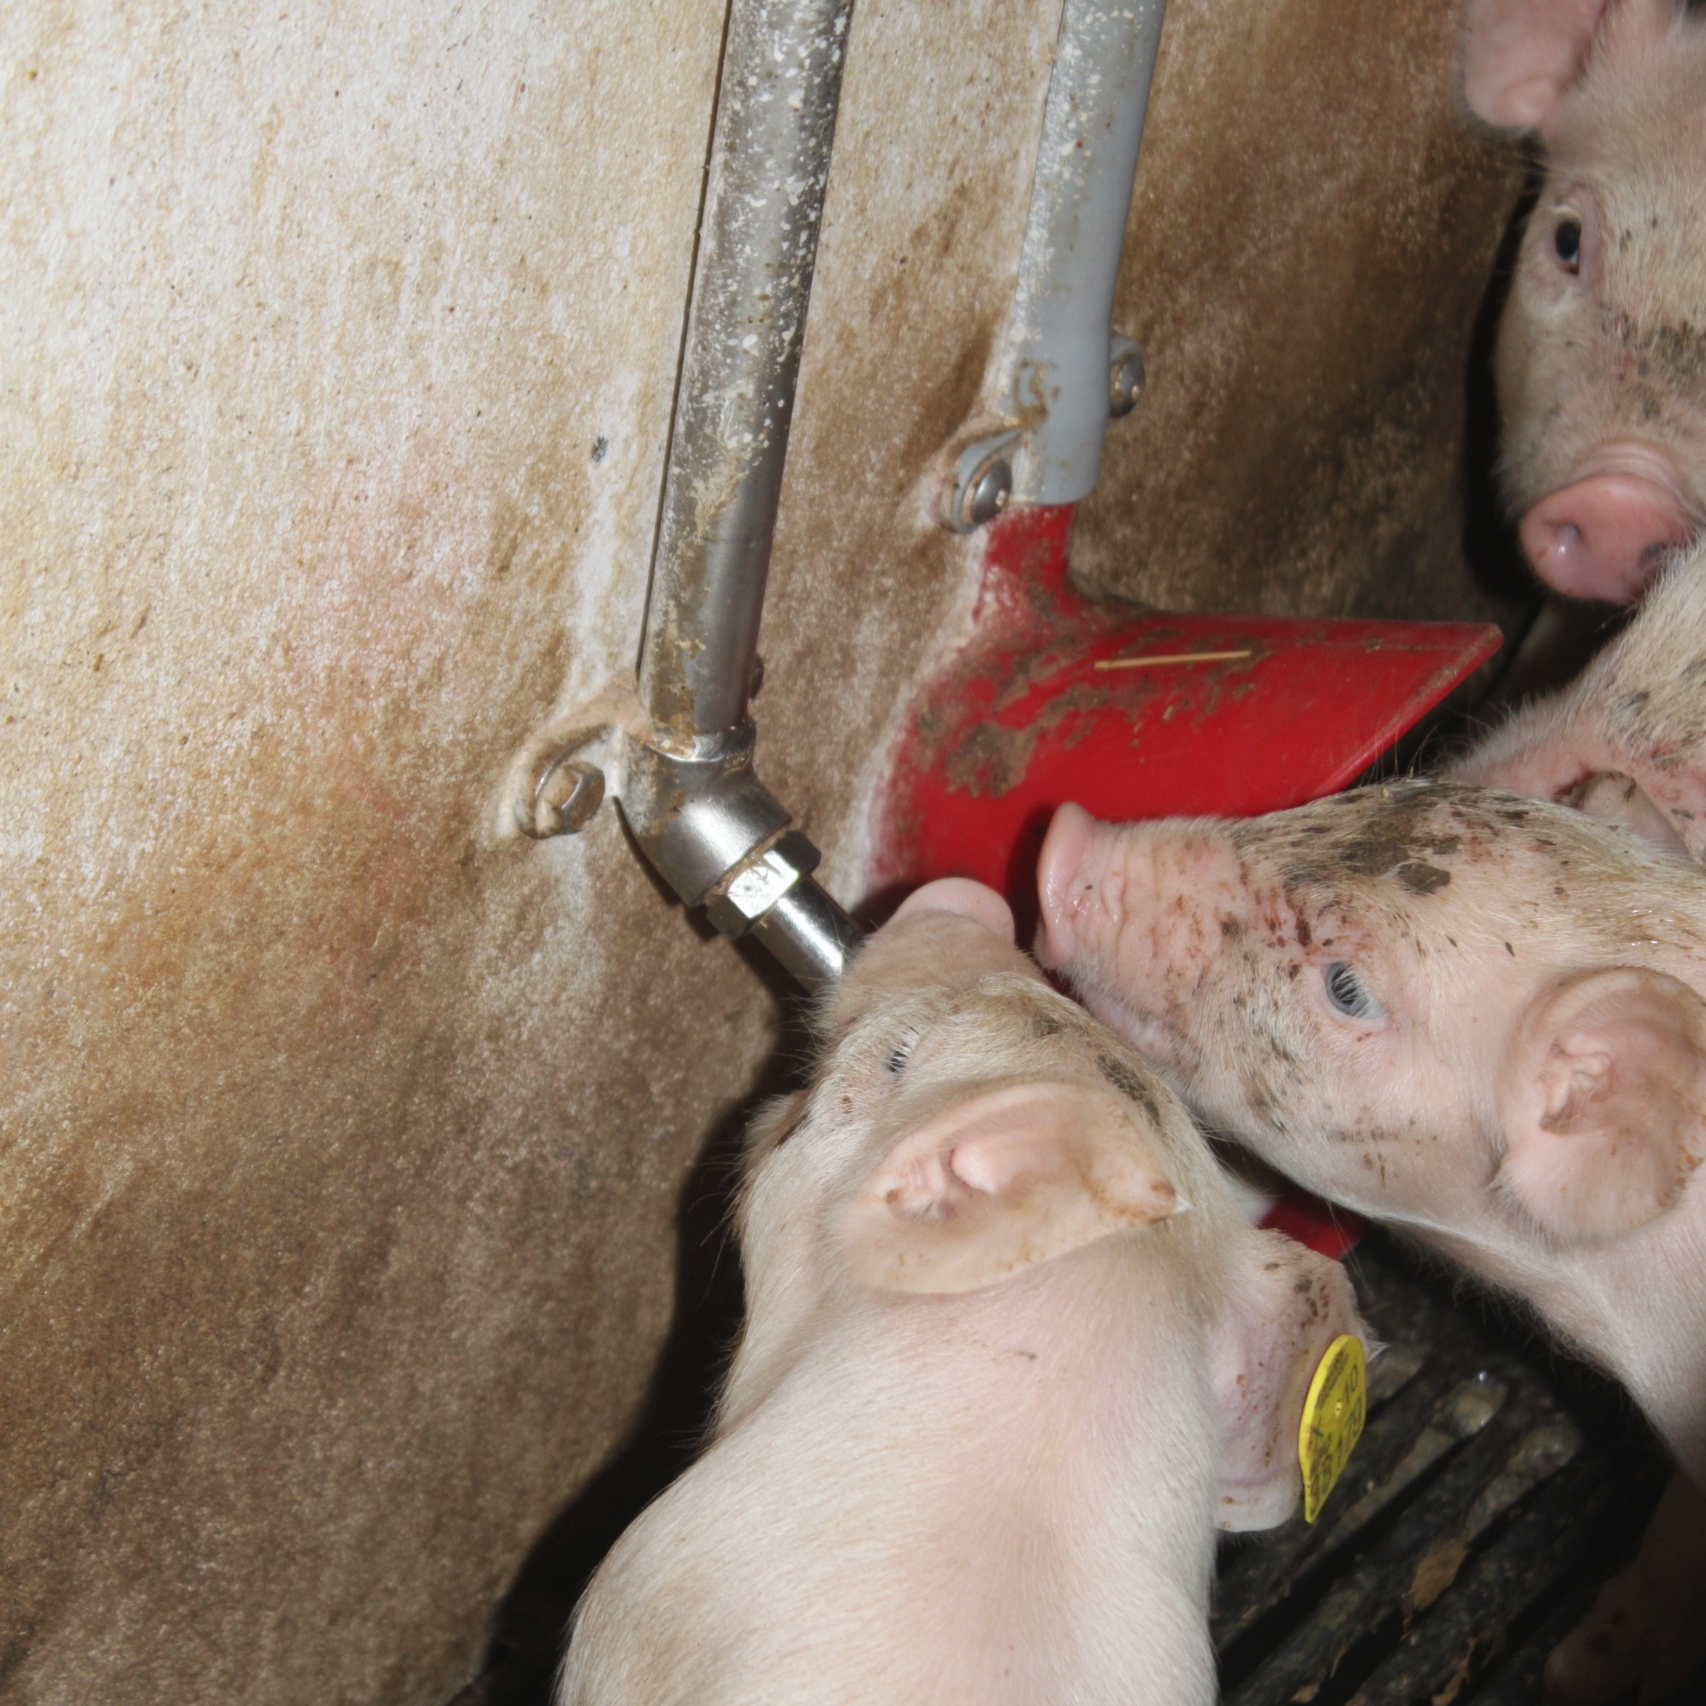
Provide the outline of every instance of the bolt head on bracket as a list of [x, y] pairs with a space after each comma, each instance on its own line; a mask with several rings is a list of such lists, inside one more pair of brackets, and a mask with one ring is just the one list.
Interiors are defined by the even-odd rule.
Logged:
[[1018, 428], [972, 442], [959, 453], [943, 495], [941, 522], [951, 531], [968, 534], [996, 518], [1006, 506], [1013, 490], [1013, 451], [1022, 435]]
[[1112, 338], [1110, 359], [1109, 414], [1112, 419], [1123, 419], [1134, 410], [1146, 383], [1146, 369], [1143, 349], [1135, 340], [1117, 334]]
[[605, 795], [605, 775], [596, 765], [560, 752], [542, 766], [530, 798], [519, 798], [515, 805], [515, 824], [523, 834], [535, 839], [578, 833], [598, 811]]

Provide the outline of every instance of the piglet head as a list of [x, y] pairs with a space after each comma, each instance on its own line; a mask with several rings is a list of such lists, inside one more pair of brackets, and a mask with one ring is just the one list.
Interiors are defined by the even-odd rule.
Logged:
[[1014, 945], [1013, 918], [1003, 898], [981, 884], [951, 878], [920, 888], [866, 945], [824, 1009], [824, 1027], [837, 1046], [833, 1065], [851, 1064], [868, 1034], [881, 1054], [881, 1077], [860, 1096], [843, 1094], [831, 1111], [855, 1115], [862, 1177], [835, 1214], [835, 1237], [851, 1273], [863, 1285], [892, 1292], [957, 1293], [980, 1289], [1105, 1237], [1165, 1220], [1186, 1206], [1157, 1134], [1161, 1089], [1138, 1062], [1113, 1063], [1082, 1013], [1049, 989], [1034, 966]]
[[1469, 0], [1465, 23], [1465, 98], [1479, 115], [1500, 127], [1541, 132], [1549, 167], [1525, 230], [1498, 341], [1495, 367], [1505, 430], [1499, 480], [1530, 562], [1543, 580], [1568, 595], [1631, 603], [1706, 514], [1706, 407], [1697, 337], [1706, 249], [1706, 98], [1706, 29], [1674, 0]]
[[1596, 1240], [1640, 1227], [1677, 1204], [1702, 1153], [1706, 1119], [1706, 1013], [1699, 995], [1663, 963], [1682, 969], [1696, 907], [1706, 906], [1706, 877], [1562, 806], [1460, 784], [1404, 782], [1241, 823], [1165, 822], [1110, 828], [1064, 809], [1043, 850], [1043, 957], [1069, 975], [1094, 1010], [1130, 1038], [1156, 1047], [1173, 1083], [1210, 1122], [1324, 1196], [1440, 1239], [1510, 1254], [1544, 1241]]
[[1216, 1518], [1224, 1528], [1271, 1527], [1294, 1510], [1298, 1491], [1297, 1427], [1308, 1382], [1333, 1338], [1360, 1331], [1342, 1269], [1244, 1221], [1199, 1129], [1147, 1062], [1049, 985], [1011, 942], [1011, 915], [991, 891], [957, 883], [926, 888], [867, 943], [821, 1014], [828, 1048], [811, 1089], [773, 1114], [744, 1206], [743, 1241], [749, 1284], [750, 1320], [726, 1415], [764, 1389], [763, 1362], [786, 1366], [787, 1347], [835, 1316], [969, 1338], [951, 1327], [956, 1307], [993, 1307], [1006, 1323], [1038, 1310], [1060, 1333], [1098, 1296], [1126, 1322], [1137, 1307], [1157, 1358], [1143, 1376], [1178, 1436], [1221, 1469]]
[[[854, 1200], [839, 1228], [852, 1270], [865, 1284], [891, 1292], [943, 1293], [976, 1290], [1120, 1233], [1165, 1222], [1186, 1207], [1166, 1172], [1157, 1118], [1098, 1087], [1032, 1081], [961, 1101], [895, 1146]], [[1226, 1187], [1215, 1177], [1194, 1239], [1178, 1240], [1172, 1252], [1208, 1313], [1207, 1352], [1219, 1470], [1214, 1520], [1228, 1532], [1267, 1529], [1286, 1521], [1297, 1507], [1300, 1488], [1299, 1433], [1307, 1389], [1329, 1348], [1346, 1334], [1371, 1347], [1343, 1267], [1276, 1232], [1258, 1232], [1227, 1212]], [[1158, 1109], [1172, 1100], [1158, 1083], [1147, 1091]]]

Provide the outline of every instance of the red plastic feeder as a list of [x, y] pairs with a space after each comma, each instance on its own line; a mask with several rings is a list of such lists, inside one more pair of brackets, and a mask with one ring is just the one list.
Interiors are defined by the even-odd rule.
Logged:
[[[1498, 629], [1476, 624], [1187, 614], [1143, 614], [1082, 599], [1068, 581], [1068, 544], [1074, 508], [1016, 508], [984, 529], [984, 568], [971, 637], [920, 694], [877, 811], [873, 887], [910, 886], [947, 875], [971, 876], [1004, 892], [1025, 938], [1036, 917], [1035, 864], [1052, 812], [1070, 799], [1106, 821], [1182, 815], [1248, 816], [1296, 806], [1344, 788], [1501, 645]], [[1335, 1256], [1356, 1240], [1348, 1220], [1288, 1196], [1264, 1220]]]

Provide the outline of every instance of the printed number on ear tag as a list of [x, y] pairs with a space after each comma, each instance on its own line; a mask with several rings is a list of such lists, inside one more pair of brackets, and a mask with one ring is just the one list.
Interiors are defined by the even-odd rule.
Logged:
[[1331, 1344], [1313, 1376], [1305, 1401], [1299, 1435], [1299, 1458], [1304, 1484], [1304, 1513], [1306, 1522], [1313, 1524], [1361, 1435], [1366, 1419], [1366, 1365], [1362, 1344], [1355, 1336], [1343, 1335]]

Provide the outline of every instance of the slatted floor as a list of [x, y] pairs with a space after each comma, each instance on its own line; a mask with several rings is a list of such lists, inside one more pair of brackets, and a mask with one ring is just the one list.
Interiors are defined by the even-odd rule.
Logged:
[[[1348, 1260], [1367, 1320], [1388, 1348], [1371, 1367], [1369, 1427], [1316, 1524], [1228, 1540], [1222, 1549], [1213, 1623], [1226, 1706], [1456, 1706], [1534, 1706], [1546, 1652], [1589, 1604], [1598, 1585], [1634, 1549], [1667, 1472], [1645, 1429], [1613, 1389], [1550, 1357], [1539, 1341], [1471, 1304], [1458, 1307], [1449, 1281], [1422, 1268], [1380, 1234], [1370, 1235]], [[546, 1706], [556, 1643], [583, 1571], [532, 1582], [522, 1615], [512, 1605], [488, 1670], [452, 1706]], [[654, 1489], [636, 1482], [627, 1495], [636, 1511]]]

